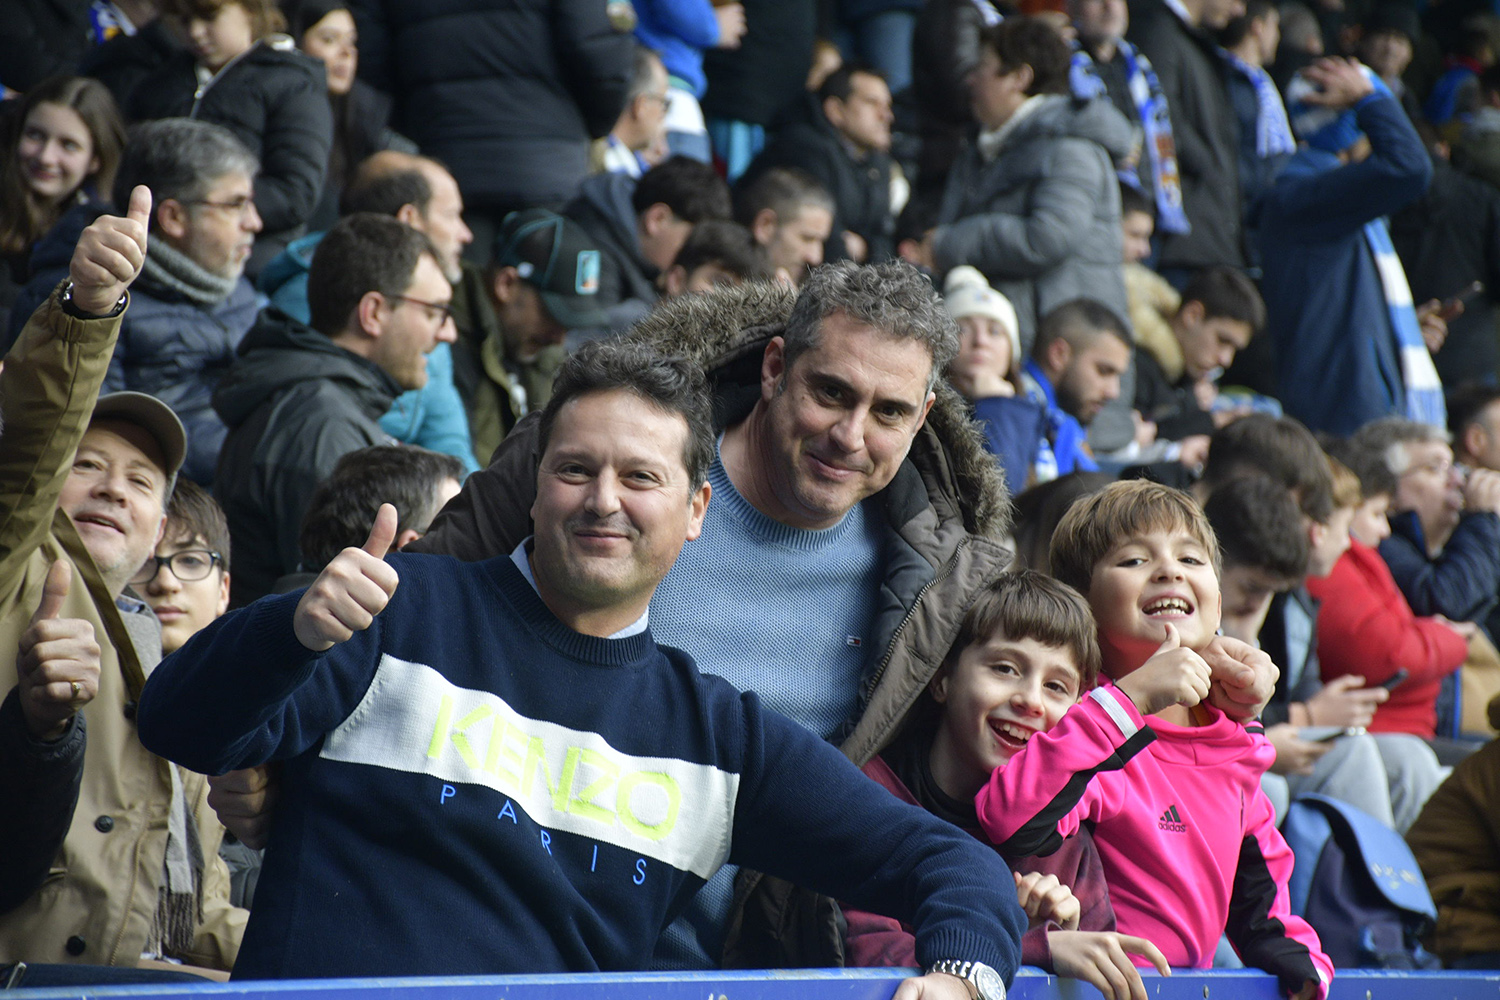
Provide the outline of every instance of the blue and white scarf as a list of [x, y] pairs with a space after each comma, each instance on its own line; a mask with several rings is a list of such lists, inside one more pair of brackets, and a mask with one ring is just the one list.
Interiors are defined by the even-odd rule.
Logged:
[[1231, 52], [1221, 49], [1220, 55], [1231, 67], [1250, 82], [1254, 88], [1257, 104], [1256, 131], [1256, 153], [1259, 158], [1264, 159], [1295, 152], [1296, 143], [1280, 93], [1269, 74], [1261, 67], [1247, 62]]
[[[1116, 46], [1125, 63], [1130, 96], [1137, 110], [1144, 134], [1143, 144], [1154, 181], [1158, 231], [1185, 234], [1189, 232], [1190, 226], [1184, 210], [1180, 176], [1168, 106], [1162, 87], [1148, 58], [1123, 39]], [[1091, 57], [1076, 43], [1070, 71], [1070, 83], [1073, 94], [1078, 100], [1107, 99], [1107, 89]], [[1121, 181], [1137, 189], [1141, 186], [1137, 170], [1121, 167], [1118, 171]]]
[[1404, 412], [1407, 419], [1445, 429], [1447, 422], [1442, 386], [1430, 353], [1423, 339], [1404, 270], [1391, 242], [1385, 218], [1378, 218], [1364, 225], [1365, 236], [1381, 279], [1399, 352], [1404, 393]]

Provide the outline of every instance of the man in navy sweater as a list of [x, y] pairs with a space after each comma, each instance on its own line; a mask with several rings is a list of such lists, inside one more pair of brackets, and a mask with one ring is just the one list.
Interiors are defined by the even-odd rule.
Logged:
[[706, 381], [697, 367], [632, 342], [592, 344], [566, 363], [541, 422], [533, 534], [508, 555], [470, 564], [436, 556], [380, 558], [394, 530], [393, 512], [383, 509], [364, 549], [346, 548], [305, 592], [264, 599], [209, 626], [157, 669], [142, 696], [138, 716], [143, 743], [171, 758], [210, 774], [282, 760], [284, 784], [253, 914], [235, 972], [245, 978], [630, 969], [645, 965], [658, 932], [723, 863], [748, 864], [913, 923], [926, 976], [902, 986], [901, 997], [1000, 997], [1017, 964], [1023, 920], [1007, 868], [963, 832], [890, 797], [826, 742], [696, 667], [685, 653], [657, 646], [647, 626], [650, 599], [686, 541], [697, 538], [709, 500], [714, 441]]

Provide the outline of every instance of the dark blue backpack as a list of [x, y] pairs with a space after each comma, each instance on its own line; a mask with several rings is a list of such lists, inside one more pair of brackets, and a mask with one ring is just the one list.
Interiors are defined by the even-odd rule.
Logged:
[[1441, 963], [1419, 943], [1434, 925], [1437, 912], [1419, 867], [1403, 837], [1380, 821], [1345, 803], [1323, 795], [1307, 793], [1291, 802], [1282, 831], [1296, 858], [1288, 887], [1292, 912], [1306, 919], [1318, 934], [1323, 949], [1336, 967], [1404, 969], [1436, 969]]

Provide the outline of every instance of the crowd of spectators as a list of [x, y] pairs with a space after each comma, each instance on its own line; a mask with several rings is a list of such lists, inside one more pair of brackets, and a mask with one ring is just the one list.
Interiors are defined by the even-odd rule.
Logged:
[[[1337, 798], [1409, 839], [1438, 906], [1430, 949], [1451, 967], [1500, 963], [1500, 863], [1468, 833], [1496, 823], [1500, 651], [1500, 15], [1478, 3], [1357, 0], [483, 0], [456, 12], [422, 0], [19, 0], [0, 26], [0, 619], [18, 665], [0, 712], [0, 796], [31, 805], [35, 820], [0, 822], [0, 963], [29, 962], [34, 985], [181, 974], [338, 975], [436, 972], [429, 955], [387, 947], [502, 908], [510, 944], [476, 947], [455, 967], [476, 972], [829, 964], [922, 965], [910, 996], [986, 996], [1024, 960], [1132, 997], [1145, 967], [1254, 964], [1298, 998], [1325, 996], [1332, 965], [1283, 893], [1294, 859], [1276, 828], [1299, 795]], [[453, 840], [405, 856], [409, 804], [390, 834], [360, 830], [386, 799], [432, 800]], [[1188, 888], [1139, 858], [1200, 827], [1205, 880]], [[494, 803], [550, 874], [482, 862]], [[1212, 735], [1218, 781], [1181, 770], [1174, 753]], [[343, 891], [359, 915], [338, 921], [327, 901]], [[380, 865], [403, 883], [378, 901]]]

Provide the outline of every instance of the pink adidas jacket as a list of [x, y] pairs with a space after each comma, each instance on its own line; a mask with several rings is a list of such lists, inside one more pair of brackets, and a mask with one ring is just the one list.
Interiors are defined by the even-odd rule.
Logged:
[[1258, 724], [1248, 728], [1211, 709], [1214, 721], [1206, 727], [1178, 727], [1152, 719], [1149, 728], [1129, 698], [1103, 680], [1048, 733], [1038, 735], [1003, 768], [997, 770], [975, 801], [981, 825], [1007, 858], [1049, 853], [1085, 821], [1095, 822], [1094, 833], [1120, 932], [1152, 940], [1173, 966], [1209, 968], [1221, 932], [1226, 932], [1244, 962], [1276, 975], [1287, 992], [1298, 991], [1307, 980], [1318, 980], [1323, 998], [1334, 972], [1311, 927], [1290, 912], [1286, 888], [1294, 857], [1275, 826], [1272, 807], [1261, 790], [1260, 779], [1275, 755]]

